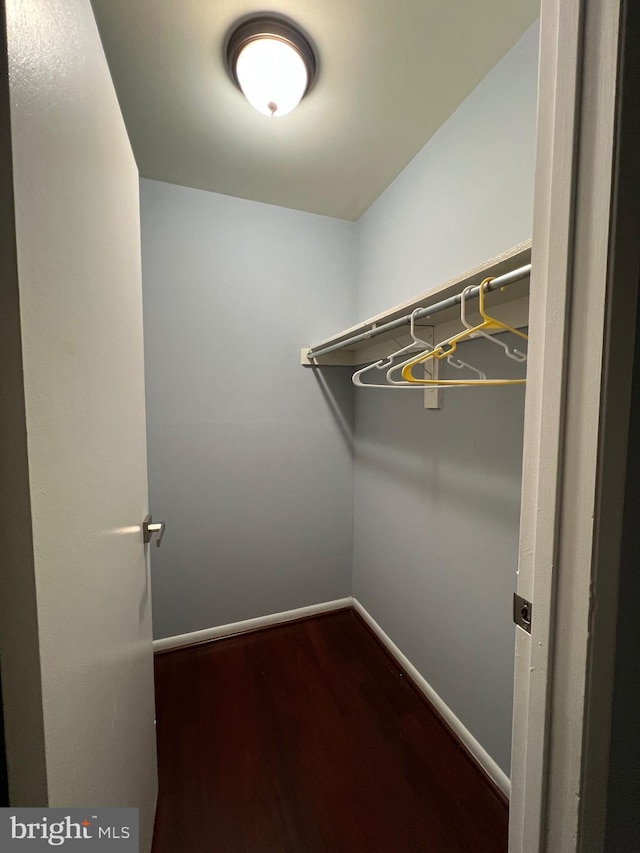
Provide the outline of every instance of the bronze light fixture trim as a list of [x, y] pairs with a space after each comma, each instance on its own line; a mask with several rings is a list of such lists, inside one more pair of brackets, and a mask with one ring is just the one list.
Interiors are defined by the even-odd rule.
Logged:
[[226, 65], [231, 78], [255, 108], [266, 115], [278, 117], [291, 112], [312, 87], [317, 77], [317, 63], [314, 51], [308, 39], [294, 23], [286, 19], [270, 15], [258, 15], [242, 21], [233, 29], [227, 40], [225, 54]]

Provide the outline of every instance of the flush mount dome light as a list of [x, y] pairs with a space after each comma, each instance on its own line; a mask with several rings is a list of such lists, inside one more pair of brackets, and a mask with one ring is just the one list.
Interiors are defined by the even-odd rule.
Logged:
[[228, 40], [226, 54], [227, 67], [232, 78], [255, 109], [268, 116], [279, 117], [291, 112], [309, 90], [316, 77], [316, 59], [309, 41], [293, 24], [276, 18], [261, 16], [244, 21], [234, 29]]

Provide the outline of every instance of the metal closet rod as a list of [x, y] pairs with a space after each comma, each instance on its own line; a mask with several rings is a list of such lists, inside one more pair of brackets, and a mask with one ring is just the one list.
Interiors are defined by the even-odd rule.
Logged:
[[[311, 360], [336, 351], [370, 339], [384, 333], [410, 324], [411, 320], [410, 314], [376, 327], [369, 330], [352, 336], [332, 345], [309, 350], [306, 357]], [[485, 292], [491, 292], [502, 288], [528, 277], [531, 271], [531, 264], [526, 265], [496, 278], [485, 285]], [[461, 294], [457, 294], [416, 312], [414, 316], [418, 319], [428, 318], [439, 312], [455, 306], [461, 302]], [[480, 289], [480, 285], [469, 290], [466, 298], [471, 299], [478, 296]]]

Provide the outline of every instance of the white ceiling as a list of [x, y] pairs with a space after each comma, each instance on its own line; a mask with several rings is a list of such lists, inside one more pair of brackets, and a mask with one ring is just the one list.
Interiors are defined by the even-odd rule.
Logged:
[[[540, 0], [273, 0], [267, 8], [246, 0], [92, 0], [110, 67], [141, 175], [149, 178], [348, 219], [357, 219], [370, 205], [537, 17]], [[312, 91], [292, 114], [273, 120], [256, 112], [231, 83], [224, 68], [221, 44], [235, 20], [254, 11], [272, 11], [294, 18], [313, 39], [319, 58], [319, 78]]]

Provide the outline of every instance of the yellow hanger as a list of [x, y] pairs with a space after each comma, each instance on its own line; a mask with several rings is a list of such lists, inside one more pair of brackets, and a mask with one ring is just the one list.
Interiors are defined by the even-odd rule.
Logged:
[[458, 342], [471, 337], [477, 332], [494, 331], [507, 331], [527, 341], [529, 337], [524, 333], [511, 327], [488, 315], [484, 308], [485, 285], [492, 281], [492, 278], [487, 278], [480, 284], [478, 296], [480, 314], [484, 321], [476, 326], [465, 330], [437, 345], [433, 350], [421, 354], [406, 362], [402, 370], [402, 378], [411, 383], [429, 386], [445, 385], [474, 386], [490, 386], [520, 384], [526, 383], [526, 379], [513, 379], [439, 380], [420, 378], [413, 377], [412, 368], [417, 364], [423, 363], [433, 358], [441, 360], [446, 358], [455, 352]]

